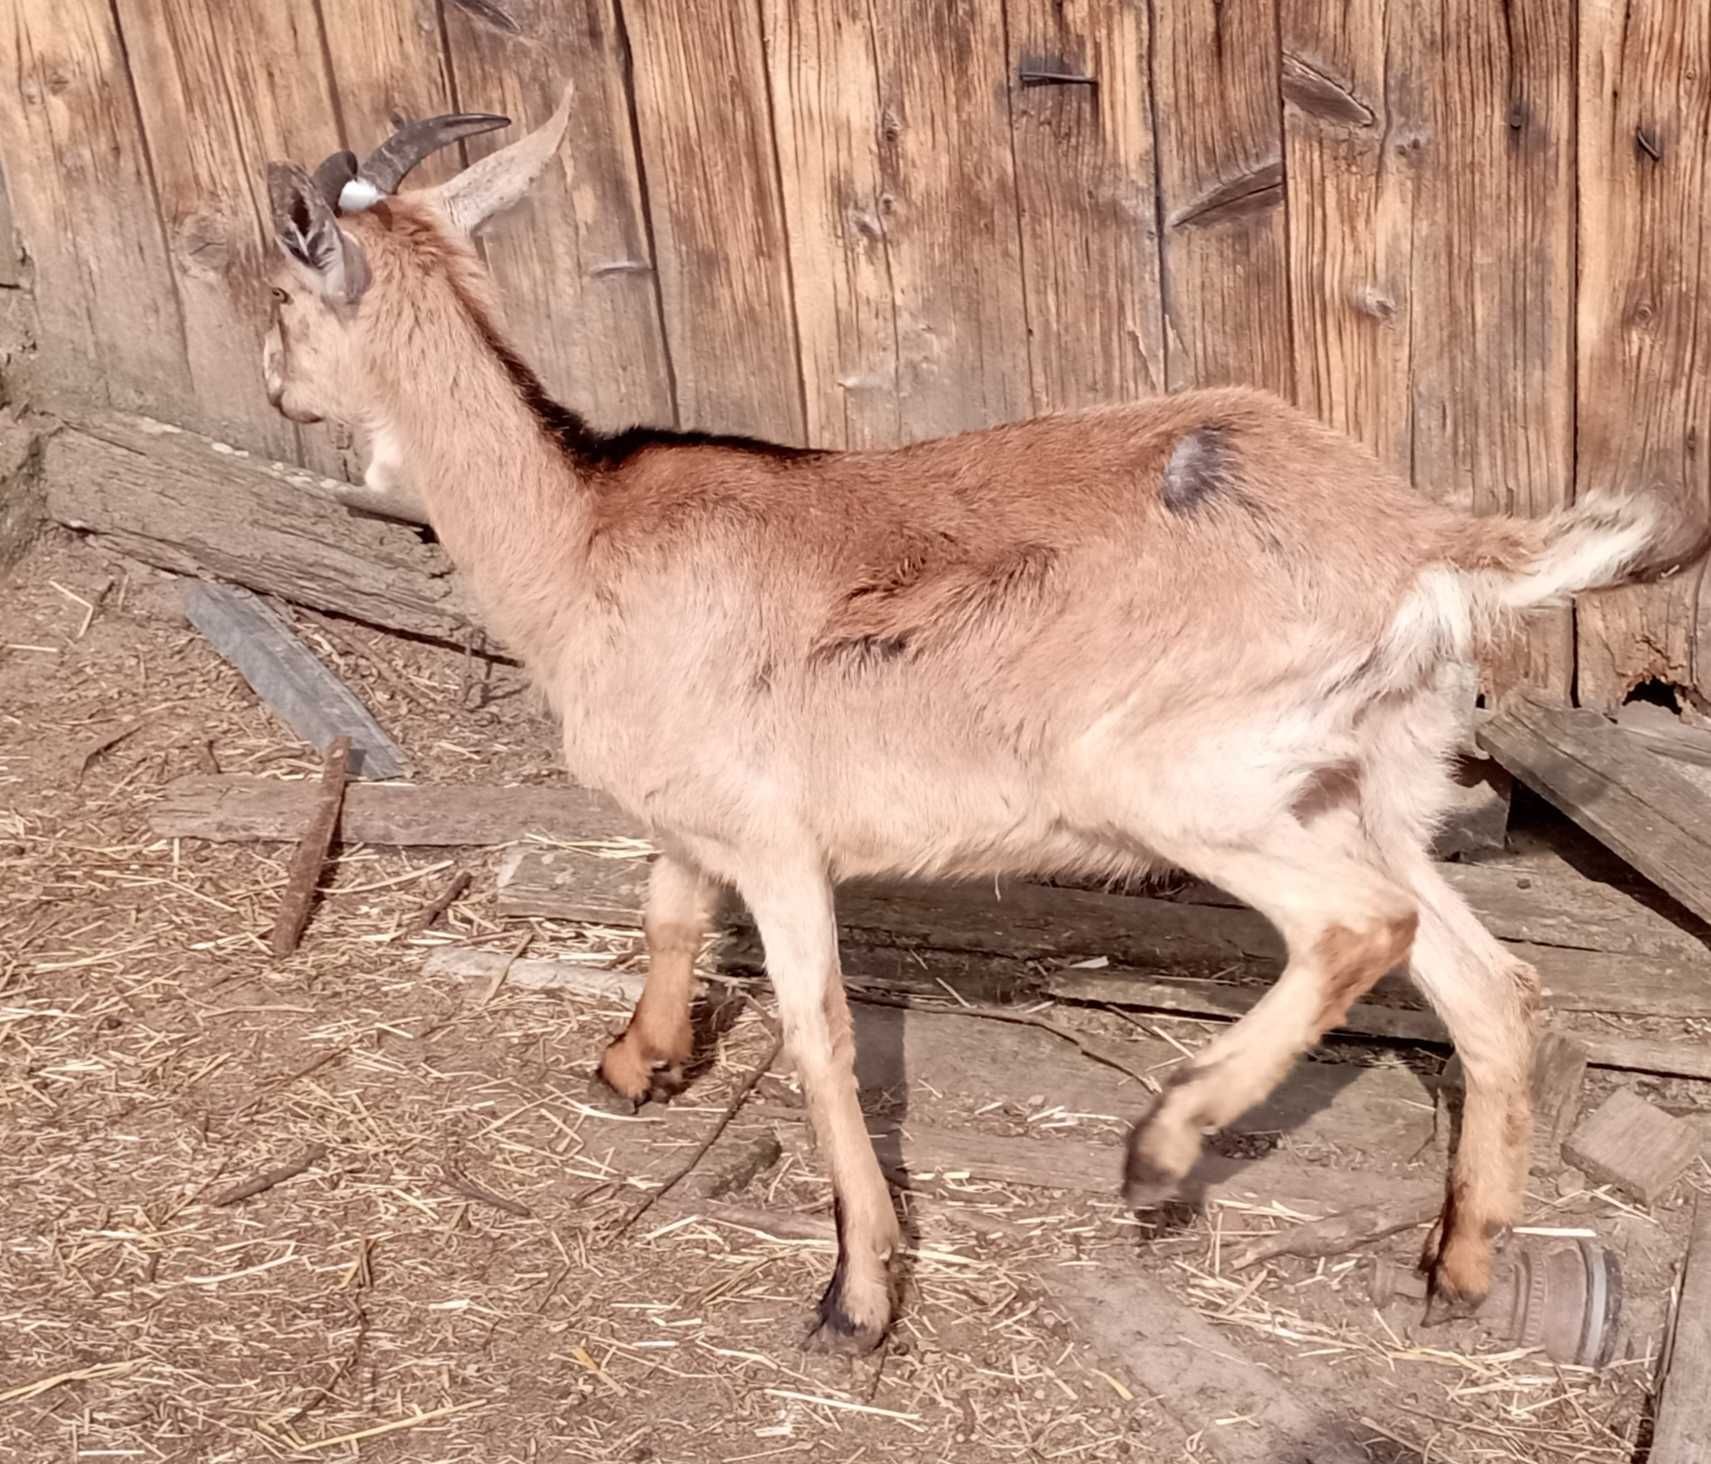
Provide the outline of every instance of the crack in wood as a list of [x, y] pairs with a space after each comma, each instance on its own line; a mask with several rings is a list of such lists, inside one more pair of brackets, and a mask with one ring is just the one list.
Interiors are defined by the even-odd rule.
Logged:
[[451, 2], [474, 19], [508, 35], [522, 35], [523, 27], [515, 17], [508, 12], [501, 0], [451, 0]]
[[1372, 108], [1360, 100], [1351, 87], [1300, 56], [1285, 52], [1281, 59], [1281, 88], [1286, 99], [1301, 111], [1326, 120], [1369, 129], [1376, 124], [1376, 114]]
[[1241, 174], [1220, 182], [1171, 219], [1172, 228], [1208, 226], [1264, 212], [1281, 204], [1283, 196], [1283, 166], [1281, 157], [1273, 157], [1253, 166]]

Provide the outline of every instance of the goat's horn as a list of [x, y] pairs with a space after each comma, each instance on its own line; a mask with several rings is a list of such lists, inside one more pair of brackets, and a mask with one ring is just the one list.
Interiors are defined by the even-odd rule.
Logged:
[[353, 153], [348, 150], [341, 150], [330, 155], [313, 171], [312, 180], [330, 208], [337, 209], [342, 189], [357, 173], [357, 162]]
[[370, 206], [379, 197], [395, 193], [407, 174], [429, 154], [465, 138], [509, 125], [509, 118], [492, 114], [449, 114], [406, 123], [362, 162], [354, 179], [344, 185], [342, 199], [346, 207], [354, 211]]
[[518, 203], [563, 143], [575, 88], [567, 85], [551, 117], [537, 129], [480, 159], [444, 183], [424, 191], [424, 197], [439, 207], [458, 230], [471, 235], [491, 218]]

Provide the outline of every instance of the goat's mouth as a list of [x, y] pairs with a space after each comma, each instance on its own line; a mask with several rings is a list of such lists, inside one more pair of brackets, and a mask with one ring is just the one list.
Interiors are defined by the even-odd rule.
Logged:
[[269, 392], [269, 403], [277, 412], [288, 420], [299, 425], [316, 425], [324, 420], [321, 415], [300, 409], [296, 409], [286, 406], [282, 391], [276, 394]]

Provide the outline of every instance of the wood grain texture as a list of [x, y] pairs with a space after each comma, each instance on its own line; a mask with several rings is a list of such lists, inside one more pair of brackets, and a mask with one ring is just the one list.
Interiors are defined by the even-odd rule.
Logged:
[[623, 30], [615, 0], [563, 0], [551, 5], [512, 0], [463, 5], [450, 1], [445, 10], [460, 106], [510, 115], [514, 128], [470, 140], [472, 159], [497, 149], [550, 116], [569, 82], [575, 86], [564, 143], [525, 201], [482, 231], [483, 248], [499, 289], [508, 329], [550, 392], [603, 429], [639, 424], [670, 425], [676, 420], [653, 255], [634, 142]]
[[[1587, 0], [1580, 8], [1579, 91], [1579, 494], [1612, 489], [1654, 491], [1706, 504], [1711, 495], [1711, 317], [1705, 265], [1711, 249], [1711, 8], [1691, 0]], [[1639, 681], [1653, 676], [1711, 695], [1711, 651], [1700, 567], [1672, 581], [1580, 601], [1577, 692], [1581, 704], [1610, 709]]]
[[1418, 96], [1402, 79], [1414, 64], [1409, 8], [1382, 0], [1360, 0], [1336, 8], [1315, 0], [1279, 0], [1294, 377], [1299, 404], [1369, 446], [1390, 468], [1409, 474], [1412, 448], [1411, 341], [1415, 303], [1410, 284], [1415, 226], [1415, 153], [1392, 145], [1392, 138], [1419, 132]]
[[1591, 710], [1549, 706], [1515, 697], [1481, 727], [1479, 739], [1495, 759], [1695, 914], [1711, 921], [1711, 800], [1663, 759], [1631, 743], [1625, 733]]
[[706, 430], [745, 433], [794, 444], [805, 440], [805, 420], [786, 237], [759, 16], [751, 5], [670, 6], [640, 3], [623, 10], [631, 49], [635, 113], [645, 170], [666, 340], [673, 364], [677, 411], [682, 426]]
[[460, 602], [449, 561], [410, 528], [352, 516], [335, 498], [336, 486], [301, 469], [256, 457], [159, 422], [111, 413], [87, 418], [54, 434], [44, 446], [42, 472], [48, 514], [61, 524], [89, 532], [107, 547], [171, 571], [219, 578], [305, 605], [354, 617], [386, 628], [457, 642], [474, 626]]
[[128, 409], [143, 405], [185, 414], [194, 406], [181, 316], [121, 38], [106, 0], [16, 0], [0, 33], [0, 62], [8, 79], [0, 89], [0, 137], [15, 225], [32, 264], [41, 345], [34, 378], [43, 390]]
[[[1420, 125], [1395, 132], [1389, 143], [1394, 160], [1417, 165], [1412, 297], [1413, 477], [1422, 493], [1476, 511], [1539, 515], [1570, 500], [1574, 474], [1574, 129], [1572, 8], [1553, 0], [1517, 0], [1499, 7], [1475, 0], [1413, 8], [1414, 49], [1392, 72], [1392, 90], [1418, 91]], [[1486, 690], [1493, 693], [1524, 683], [1553, 696], [1566, 696], [1573, 667], [1571, 612], [1557, 609], [1528, 619], [1483, 670]]]
[[762, 12], [804, 383], [807, 441], [817, 446], [858, 449], [893, 445], [904, 438], [900, 376], [901, 344], [892, 270], [891, 216], [897, 205], [881, 150], [881, 79], [872, 30], [872, 8], [855, 0], [764, 0]]
[[[458, 109], [437, 0], [317, 0], [326, 40], [327, 65], [337, 100], [337, 119], [344, 143], [362, 157], [392, 134], [394, 114], [415, 119]], [[431, 185], [452, 175], [463, 163], [457, 147], [433, 154], [411, 171], [408, 187]], [[477, 98], [470, 110], [488, 110]]]
[[183, 318], [194, 403], [180, 423], [280, 459], [299, 456], [298, 432], [267, 403], [260, 353], [272, 312], [264, 273], [275, 261], [264, 170], [269, 160], [291, 159], [311, 168], [339, 144], [333, 93], [323, 64], [323, 37], [312, 6], [276, 5], [243, 12], [218, 0], [114, 0], [125, 34]]
[[1650, 1464], [1707, 1464], [1711, 1459], [1711, 1201], [1701, 1195], [1695, 1202], [1693, 1227], [1681, 1275], [1679, 1294], [1665, 1372], [1659, 1389]]
[[[1267, 920], [1248, 909], [1186, 906], [1163, 900], [1014, 884], [997, 895], [985, 887], [878, 883], [856, 883], [838, 892], [839, 927], [858, 940], [1003, 957], [1061, 962], [1104, 957], [1116, 966], [1180, 976], [1267, 978], [1282, 964], [1282, 944]], [[1697, 957], [1646, 957], [1509, 941], [1513, 954], [1539, 969], [1549, 1006], [1561, 1010], [1697, 1017], [1711, 1016], [1711, 980], [1702, 951]], [[499, 881], [499, 906], [507, 915], [566, 919], [622, 927], [640, 925], [648, 872], [644, 861], [603, 859], [572, 849], [521, 849], [508, 856]], [[1120, 1000], [1126, 973], [1071, 969], [1050, 976], [1050, 993], [1080, 1000]], [[1392, 975], [1373, 992], [1381, 1001], [1417, 1007], [1421, 998], [1403, 976]], [[1374, 1031], [1414, 1040], [1425, 1035], [1410, 1015], [1409, 1023]], [[746, 916], [735, 908], [728, 913], [731, 929], [747, 930]]]
[[864, 0], [767, 1], [763, 14], [811, 438], [819, 446], [880, 446], [1025, 417], [1032, 407], [1001, 8], [927, 0], [883, 21]]
[[1163, 307], [1150, 78], [1142, 64], [1152, 42], [1146, 0], [1006, 0], [1013, 141], [1034, 408], [1043, 412], [1131, 400], [1163, 391], [1166, 382]]
[[1278, 18], [1274, 1], [1177, 0], [1156, 7], [1151, 70], [1159, 167], [1160, 204], [1165, 224], [1163, 253], [1168, 385], [1173, 388], [1241, 382], [1294, 396], [1279, 86]]

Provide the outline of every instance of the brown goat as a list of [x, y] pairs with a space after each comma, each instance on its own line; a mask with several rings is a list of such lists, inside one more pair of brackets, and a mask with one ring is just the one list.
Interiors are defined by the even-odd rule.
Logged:
[[1466, 1116], [1429, 1265], [1440, 1304], [1466, 1307], [1486, 1293], [1494, 1234], [1519, 1217], [1530, 1117], [1526, 1094], [1539, 981], [1487, 933], [1427, 857], [1458, 721], [1451, 678], [1509, 613], [1670, 570], [1703, 552], [1706, 535], [1660, 500], [1598, 497], [1536, 521], [1470, 517], [1423, 500], [1351, 441], [1264, 393], [1224, 388], [1051, 417], [882, 452], [813, 452], [721, 437], [638, 430], [605, 437], [553, 402], [507, 346], [469, 231], [521, 195], [560, 142], [564, 108], [543, 129], [428, 193], [390, 196], [423, 151], [498, 119], [436, 119], [391, 142], [359, 172], [347, 153], [316, 170], [274, 164], [269, 177], [282, 264], [265, 358], [271, 401], [294, 422], [338, 417], [368, 432], [386, 474], [405, 473], [496, 632], [521, 655], [561, 717], [568, 770], [645, 820], [659, 845], [645, 921], [651, 974], [632, 1021], [601, 1062], [610, 1085], [639, 1102], [689, 1057], [691, 972], [718, 888], [734, 887], [752, 911], [836, 1195], [840, 1249], [813, 1336], [825, 1347], [867, 1349], [889, 1324], [898, 1224], [856, 1100], [850, 1018], [840, 976], [833, 889], [846, 876], [1132, 875], [1170, 865], [1216, 883], [1269, 917], [1286, 940], [1287, 967], [1262, 1001], [1180, 1069], [1130, 1137], [1126, 1194], [1137, 1205], [1167, 1196], [1198, 1159], [1203, 1134], [1247, 1110], [1385, 973], [1405, 962], [1446, 1023], [1466, 1065]]

